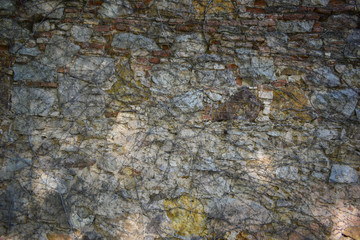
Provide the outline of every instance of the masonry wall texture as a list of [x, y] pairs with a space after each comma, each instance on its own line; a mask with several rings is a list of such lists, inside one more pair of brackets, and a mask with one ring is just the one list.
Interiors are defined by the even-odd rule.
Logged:
[[228, 240], [251, 239], [360, 239], [360, 102], [360, 55], [359, 0], [63, 0], [0, 0], [0, 55], [1, 67], [0, 102], [0, 239], [149, 239], [224, 239]]

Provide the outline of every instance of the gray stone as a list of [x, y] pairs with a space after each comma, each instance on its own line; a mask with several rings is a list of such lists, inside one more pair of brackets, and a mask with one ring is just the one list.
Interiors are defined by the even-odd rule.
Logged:
[[114, 35], [114, 38], [112, 42], [112, 47], [115, 47], [123, 49], [133, 49], [131, 50], [140, 49], [145, 49], [150, 51], [155, 50], [160, 50], [155, 41], [149, 38], [145, 37], [141, 35], [136, 35], [132, 33], [122, 33]]
[[278, 21], [277, 26], [277, 30], [281, 32], [288, 33], [298, 33], [311, 32], [314, 24], [314, 21]]
[[75, 41], [80, 42], [85, 42], [89, 41], [92, 35], [93, 31], [92, 29], [85, 27], [77, 26], [73, 26], [71, 30], [71, 34], [74, 38]]
[[346, 41], [347, 43], [344, 51], [344, 55], [349, 58], [359, 58], [360, 56], [360, 30], [356, 29], [347, 37]]
[[10, 49], [10, 52], [14, 54], [18, 54], [30, 56], [37, 56], [41, 54], [41, 51], [36, 47], [31, 48], [27, 47], [23, 44], [18, 44], [20, 43], [16, 44]]
[[268, 6], [286, 6], [293, 5], [297, 6], [300, 5], [301, 0], [265, 0], [265, 2], [266, 2]]
[[297, 180], [299, 179], [298, 172], [298, 168], [293, 166], [284, 166], [277, 168], [275, 171], [276, 176], [281, 179], [290, 180]]
[[355, 109], [358, 102], [358, 94], [354, 90], [350, 89], [342, 89], [340, 90], [334, 90], [327, 92], [319, 92], [315, 91], [311, 97], [311, 101], [314, 107], [319, 110], [327, 117], [329, 116], [342, 115], [347, 118], [351, 116]]
[[124, 15], [132, 14], [133, 12], [133, 10], [130, 4], [127, 0], [106, 0], [101, 6], [98, 12], [102, 18], [117, 18]]
[[30, 31], [24, 28], [23, 28], [18, 24], [17, 24], [15, 20], [9, 19], [0, 19], [0, 37], [3, 38], [7, 39], [20, 40], [29, 38], [30, 32]]
[[25, 6], [26, 12], [29, 16], [40, 15], [44, 17], [50, 18], [59, 19], [63, 16], [64, 6], [61, 0], [57, 0], [43, 1], [30, 0], [25, 2]]
[[52, 23], [51, 25], [50, 21], [42, 21], [42, 22], [34, 24], [33, 27], [33, 31], [35, 32], [39, 32], [48, 31], [52, 30]]
[[353, 87], [351, 88], [356, 88], [360, 89], [360, 68], [356, 68], [349, 70], [343, 73], [342, 78], [342, 80], [344, 80], [348, 86]]
[[198, 111], [203, 108], [203, 102], [202, 104], [203, 98], [203, 93], [199, 91], [190, 91], [180, 96], [174, 98], [174, 100], [175, 106], [181, 109], [181, 111], [186, 112], [193, 112]]
[[15, 113], [18, 114], [32, 115], [47, 116], [49, 115], [51, 109], [55, 103], [56, 97], [56, 92], [53, 90], [48, 90], [35, 88], [19, 87], [14, 87], [12, 97], [12, 108]]
[[[270, 223], [272, 219], [272, 213], [260, 204], [254, 201], [241, 196], [242, 197], [236, 198], [226, 197], [212, 200], [209, 205], [206, 206], [205, 211], [209, 211], [208, 214], [210, 217], [214, 214], [220, 214], [226, 221], [232, 225], [235, 225], [240, 223], [251, 224], [263, 224]], [[218, 217], [217, 215], [213, 217]]]
[[174, 50], [177, 57], [193, 57], [197, 55], [204, 54], [206, 51], [206, 46], [204, 38], [202, 34], [198, 33], [194, 33], [192, 34], [187, 34], [176, 37], [175, 42], [172, 48], [173, 52]]
[[276, 80], [274, 65], [274, 60], [270, 57], [259, 57], [256, 52], [250, 49], [246, 49], [240, 48], [242, 49], [236, 49], [237, 56], [240, 60], [240, 71], [241, 75], [249, 77], [256, 80], [256, 81], [260, 81], [265, 83]]
[[90, 87], [88, 83], [71, 77], [65, 76], [58, 76], [59, 86], [59, 90], [58, 88], [60, 108], [63, 115], [67, 117], [93, 117], [98, 116], [103, 114], [105, 107], [105, 101], [104, 97], [101, 93], [101, 91], [94, 87]]
[[323, 85], [329, 87], [336, 87], [340, 86], [340, 81], [339, 77], [336, 76], [330, 68], [325, 66], [325, 67], [314, 69], [313, 72], [315, 73], [314, 76], [311, 77], [312, 82], [313, 82], [318, 85]]
[[32, 81], [37, 82], [35, 81], [46, 82], [54, 82], [55, 73], [55, 69], [52, 68], [44, 64], [34, 61], [33, 61], [25, 65], [14, 64], [13, 68], [14, 74], [14, 81]]
[[80, 47], [68, 41], [64, 37], [56, 35], [54, 35], [49, 42], [46, 47], [45, 52], [45, 58], [42, 59], [42, 62], [58, 66], [59, 65], [61, 65], [70, 64], [71, 60], [76, 53], [80, 50]]
[[1, 0], [0, 3], [0, 9], [2, 9], [10, 11], [14, 11], [16, 8], [14, 3], [16, 3], [12, 0]]
[[302, 6], [303, 5], [308, 6], [308, 5], [312, 6], [316, 5], [327, 6], [330, 0], [303, 0]]
[[114, 63], [114, 59], [110, 58], [100, 57], [95, 57], [79, 56], [70, 67], [69, 72], [72, 77], [76, 78], [95, 84], [104, 84], [106, 80], [108, 80], [115, 70]]
[[339, 183], [355, 183], [358, 181], [358, 177], [357, 173], [354, 169], [349, 166], [345, 165], [334, 164], [331, 171], [330, 179], [328, 179], [332, 182]]

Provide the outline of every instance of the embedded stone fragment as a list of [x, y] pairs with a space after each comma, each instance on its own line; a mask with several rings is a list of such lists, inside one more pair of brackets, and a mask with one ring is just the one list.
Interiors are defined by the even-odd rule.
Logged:
[[[206, 207], [206, 212], [209, 211], [209, 217], [218, 217], [215, 215], [211, 215], [214, 214], [221, 213], [221, 215], [225, 221], [230, 224], [235, 225], [240, 223], [253, 224], [266, 224], [271, 222], [272, 218], [271, 212], [264, 207], [259, 203], [255, 201], [248, 199], [244, 197], [224, 197], [222, 198], [216, 198], [212, 199]], [[217, 209], [217, 212], [212, 210]]]
[[101, 17], [106, 18], [116, 18], [125, 15], [132, 14], [133, 12], [133, 10], [130, 4], [127, 0], [105, 0], [98, 11]]
[[80, 42], [85, 42], [89, 41], [92, 35], [93, 31], [91, 28], [84, 27], [78, 26], [73, 26], [71, 29], [71, 33], [74, 38], [75, 41]]
[[341, 116], [348, 118], [352, 115], [355, 109], [358, 102], [358, 94], [352, 89], [342, 89], [338, 90], [334, 90], [326, 92], [321, 92], [315, 91], [311, 97], [311, 101], [313, 105], [316, 109], [321, 110], [321, 114], [327, 117], [332, 116]]
[[360, 30], [356, 29], [347, 37], [346, 42], [347, 43], [344, 51], [344, 55], [348, 58], [359, 58], [360, 56]]
[[113, 74], [115, 70], [114, 59], [110, 58], [100, 57], [95, 57], [79, 56], [75, 61], [70, 67], [69, 72], [72, 77], [76, 78], [95, 84], [102, 84]]
[[190, 91], [180, 96], [174, 98], [174, 100], [175, 106], [181, 109], [181, 111], [186, 112], [193, 112], [198, 111], [203, 108], [203, 102], [202, 104], [203, 97], [203, 93], [199, 91]]
[[23, 28], [18, 24], [17, 24], [15, 20], [11, 19], [0, 19], [0, 36], [1, 38], [18, 40], [25, 39], [29, 38], [30, 32], [28, 29]]
[[25, 4], [26, 13], [30, 16], [33, 16], [37, 14], [49, 18], [60, 19], [63, 15], [64, 10], [64, 6], [61, 0], [40, 1], [32, 0], [30, 1], [26, 1]]
[[14, 81], [19, 81], [24, 82], [28, 81], [35, 82], [54, 82], [55, 73], [54, 68], [51, 67], [45, 64], [44, 64], [34, 61], [31, 62], [25, 65], [16, 64], [13, 66], [14, 76]]
[[172, 48], [176, 53], [175, 53], [177, 57], [192, 57], [199, 54], [204, 54], [206, 50], [206, 46], [204, 38], [202, 34], [198, 33], [195, 33], [191, 34], [187, 34], [176, 37], [175, 42]]
[[331, 170], [330, 180], [331, 182], [340, 183], [356, 183], [358, 180], [358, 176], [356, 171], [352, 167], [345, 165], [334, 164]]
[[288, 33], [300, 33], [311, 32], [314, 24], [314, 21], [278, 21], [277, 26], [277, 30], [281, 32]]
[[327, 6], [330, 0], [304, 0], [302, 5], [309, 6], [307, 5], [314, 6], [319, 5], [323, 6]]
[[30, 56], [37, 56], [41, 54], [41, 52], [38, 47], [27, 47], [23, 44], [16, 43], [11, 49], [10, 52], [14, 54], [18, 54]]
[[69, 117], [93, 117], [102, 115], [105, 109], [105, 102], [104, 97], [99, 89], [89, 86], [89, 84], [83, 81], [78, 80], [78, 79], [66, 76], [59, 76], [59, 90], [59, 101], [62, 112], [63, 115]]
[[275, 81], [276, 79], [274, 66], [274, 62], [272, 57], [260, 57], [257, 52], [251, 49], [242, 48], [236, 49], [236, 53], [240, 63], [239, 70], [242, 76], [251, 78], [261, 82], [267, 83], [271, 81]]
[[62, 36], [54, 35], [49, 42], [46, 47], [45, 52], [45, 58], [42, 59], [42, 62], [49, 65], [61, 65], [70, 64], [73, 57], [80, 49], [80, 47], [79, 46], [72, 43], [63, 37]]
[[137, 35], [132, 33], [118, 33], [120, 34], [115, 34], [111, 46], [114, 47], [122, 49], [133, 49], [131, 50], [140, 49], [145, 49], [149, 51], [158, 50], [160, 50], [156, 43], [153, 39], [148, 38], [141, 35]]
[[52, 90], [48, 90], [35, 88], [21, 87], [13, 87], [12, 102], [12, 109], [18, 114], [26, 114], [33, 115], [48, 116], [52, 107], [55, 103], [56, 97], [56, 92]]
[[14, 11], [16, 8], [14, 3], [16, 3], [12, 0], [4, 0], [0, 1], [0, 9], [3, 9], [9, 11]]
[[284, 166], [277, 168], [275, 171], [276, 176], [281, 179], [290, 180], [297, 180], [299, 179], [298, 172], [298, 168], [293, 166]]
[[315, 74], [312, 74], [314, 75], [310, 77], [312, 82], [313, 82], [318, 85], [323, 85], [329, 87], [335, 87], [340, 86], [340, 80], [338, 76], [336, 76], [330, 68], [325, 66], [325, 67], [318, 68], [313, 70]]
[[351, 87], [360, 89], [360, 68], [355, 68], [350, 70], [349, 70], [343, 73], [342, 78], [346, 83], [347, 85]]

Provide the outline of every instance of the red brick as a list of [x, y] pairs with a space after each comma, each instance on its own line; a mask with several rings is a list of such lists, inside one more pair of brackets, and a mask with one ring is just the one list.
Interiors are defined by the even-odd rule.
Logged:
[[103, 2], [100, 0], [92, 0], [94, 1], [89, 1], [89, 5], [92, 6], [100, 6]]
[[188, 32], [192, 31], [194, 28], [194, 26], [190, 25], [179, 25], [175, 27], [177, 28], [176, 29], [177, 31]]
[[166, 50], [160, 50], [158, 51], [153, 51], [153, 55], [155, 56], [162, 57], [170, 57], [171, 54], [170, 51]]
[[147, 59], [143, 57], [140, 57], [136, 58], [137, 63], [147, 63]]
[[315, 22], [313, 28], [313, 32], [322, 32], [322, 28], [320, 23], [319, 22]]
[[320, 19], [320, 15], [315, 13], [308, 13], [310, 14], [305, 14], [304, 17], [305, 20], [318, 20]]
[[155, 64], [159, 64], [161, 62], [160, 59], [160, 58], [153, 57], [149, 59], [149, 62]]
[[281, 87], [286, 85], [287, 84], [287, 80], [286, 79], [282, 79], [280, 80], [276, 80], [278, 81], [271, 82], [271, 85], [274, 87]]
[[304, 18], [304, 14], [296, 13], [292, 13], [294, 14], [285, 14], [283, 17], [284, 20], [300, 20]]
[[52, 32], [36, 32], [34, 36], [36, 38], [51, 38], [53, 34]]
[[327, 8], [317, 8], [316, 7], [315, 12], [322, 14], [331, 14], [332, 10]]
[[257, 14], [265, 13], [265, 10], [261, 8], [257, 8], [247, 7], [246, 10], [247, 12], [254, 13], [259, 13]]
[[238, 66], [235, 64], [229, 64], [228, 63], [227, 68], [233, 70], [238, 69]]
[[263, 0], [255, 0], [254, 2], [254, 6], [257, 7], [266, 7], [267, 5], [265, 1]]
[[242, 86], [242, 78], [238, 77], [236, 79], [236, 83], [238, 86]]
[[94, 29], [95, 31], [102, 32], [106, 32], [111, 31], [111, 26], [107, 25], [97, 25], [99, 26], [95, 26]]
[[330, 0], [329, 4], [332, 5], [345, 5], [346, 3], [346, 1], [344, 0]]
[[28, 82], [25, 84], [32, 87], [36, 87], [51, 88], [57, 88], [58, 86], [58, 84], [57, 83], [45, 82]]
[[298, 6], [298, 11], [301, 12], [311, 12], [315, 10], [315, 8], [313, 7], [304, 6], [300, 6], [299, 8]]

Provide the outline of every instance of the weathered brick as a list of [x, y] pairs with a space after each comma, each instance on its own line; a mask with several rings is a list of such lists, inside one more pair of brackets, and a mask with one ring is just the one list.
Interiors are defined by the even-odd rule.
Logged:
[[149, 62], [155, 64], [159, 64], [161, 62], [160, 58], [152, 57], [153, 58], [149, 58]]
[[94, 29], [95, 31], [102, 32], [106, 32], [111, 31], [111, 26], [109, 25], [97, 25], [99, 26], [95, 26]]
[[294, 13], [290, 14], [285, 14], [283, 17], [284, 20], [300, 20], [304, 18], [304, 14], [297, 13]]
[[265, 1], [263, 0], [255, 0], [254, 2], [254, 6], [259, 7], [266, 7], [267, 5]]
[[261, 8], [259, 8], [247, 7], [246, 10], [247, 12], [261, 14], [261, 13], [265, 13], [265, 10]]
[[276, 81], [271, 82], [271, 85], [274, 87], [279, 87], [286, 86], [287, 82], [287, 80], [285, 79], [281, 79]]
[[171, 54], [170, 51], [166, 50], [160, 50], [158, 51], [153, 51], [153, 55], [155, 56], [162, 57], [170, 57]]
[[89, 1], [89, 5], [92, 6], [98, 6], [102, 5], [103, 2], [100, 0], [92, 0], [94, 1]]

